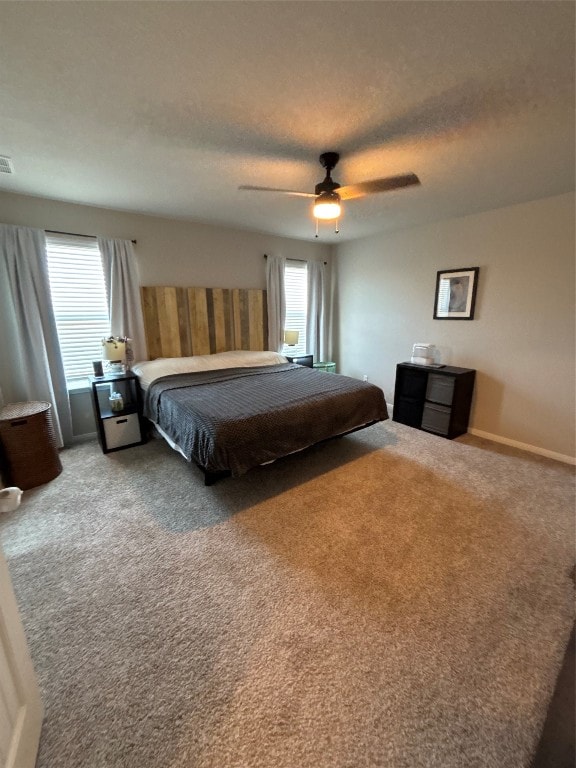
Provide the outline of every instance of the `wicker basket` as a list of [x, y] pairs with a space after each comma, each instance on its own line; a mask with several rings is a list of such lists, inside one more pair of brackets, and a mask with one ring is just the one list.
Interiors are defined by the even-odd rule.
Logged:
[[25, 490], [41, 485], [57, 477], [62, 470], [52, 419], [51, 404], [47, 402], [22, 402], [9, 404], [0, 409], [0, 440], [7, 465], [9, 484]]

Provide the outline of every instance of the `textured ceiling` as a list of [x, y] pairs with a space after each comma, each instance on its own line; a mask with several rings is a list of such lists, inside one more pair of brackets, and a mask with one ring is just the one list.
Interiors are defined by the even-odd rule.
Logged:
[[574, 3], [547, 0], [423, 2], [256, 2], [2, 2], [0, 17], [0, 154], [13, 158], [15, 174], [0, 174], [2, 190], [131, 211], [204, 221], [306, 239], [315, 237], [309, 199], [237, 190], [243, 184], [311, 191], [324, 175], [317, 156], [325, 150], [339, 150], [342, 159], [332, 176], [343, 185], [406, 172], [416, 172], [423, 185], [346, 202], [339, 236], [328, 223], [321, 226], [321, 240], [334, 242], [562, 193], [574, 188]]

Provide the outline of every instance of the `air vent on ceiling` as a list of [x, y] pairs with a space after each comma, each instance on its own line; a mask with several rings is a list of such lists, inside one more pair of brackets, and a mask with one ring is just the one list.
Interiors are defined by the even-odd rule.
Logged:
[[11, 158], [4, 156], [0, 156], [0, 173], [6, 173], [11, 174], [14, 172]]

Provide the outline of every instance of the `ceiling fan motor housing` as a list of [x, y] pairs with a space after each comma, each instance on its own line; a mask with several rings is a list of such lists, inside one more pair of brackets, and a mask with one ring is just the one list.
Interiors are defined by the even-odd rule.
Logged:
[[332, 181], [332, 179], [327, 176], [325, 180], [315, 186], [315, 194], [318, 195], [322, 193], [327, 193], [334, 192], [342, 186], [339, 183]]
[[341, 185], [331, 179], [331, 170], [337, 165], [339, 158], [339, 154], [335, 152], [327, 152], [320, 155], [319, 159], [320, 163], [327, 171], [325, 179], [315, 186], [315, 194], [319, 195], [323, 193], [328, 193], [335, 192]]

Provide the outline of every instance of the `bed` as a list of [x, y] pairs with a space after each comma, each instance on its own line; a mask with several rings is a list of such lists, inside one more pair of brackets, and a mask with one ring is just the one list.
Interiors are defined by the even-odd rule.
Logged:
[[380, 387], [345, 376], [323, 372], [287, 362], [286, 358], [274, 352], [235, 351], [193, 357], [160, 359], [137, 364], [133, 368], [143, 391], [144, 413], [164, 438], [189, 461], [197, 465], [204, 473], [206, 486], [225, 476], [239, 476], [256, 466], [270, 462], [323, 441], [361, 429], [388, 418], [384, 395]]

